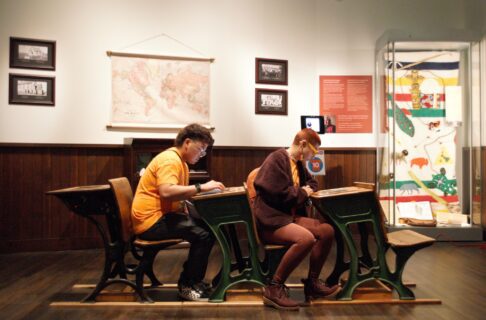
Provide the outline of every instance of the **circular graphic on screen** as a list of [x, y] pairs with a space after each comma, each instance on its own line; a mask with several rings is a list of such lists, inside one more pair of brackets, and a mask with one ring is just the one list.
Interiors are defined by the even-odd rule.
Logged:
[[321, 171], [323, 169], [324, 165], [322, 160], [318, 157], [313, 157], [312, 159], [308, 161], [308, 170], [312, 173], [317, 173]]

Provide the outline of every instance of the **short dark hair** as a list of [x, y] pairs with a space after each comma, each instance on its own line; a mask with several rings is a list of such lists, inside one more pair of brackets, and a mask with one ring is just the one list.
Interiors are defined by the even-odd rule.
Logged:
[[180, 130], [175, 139], [174, 144], [177, 148], [178, 147], [182, 146], [185, 140], [189, 139], [202, 142], [208, 144], [210, 147], [214, 143], [214, 139], [212, 137], [209, 129], [196, 123], [194, 123], [187, 126]]

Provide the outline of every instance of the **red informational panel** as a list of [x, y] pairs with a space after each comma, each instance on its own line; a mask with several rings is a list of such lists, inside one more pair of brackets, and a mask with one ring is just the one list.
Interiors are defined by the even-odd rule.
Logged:
[[320, 115], [324, 115], [324, 121], [326, 133], [372, 133], [372, 76], [320, 76]]

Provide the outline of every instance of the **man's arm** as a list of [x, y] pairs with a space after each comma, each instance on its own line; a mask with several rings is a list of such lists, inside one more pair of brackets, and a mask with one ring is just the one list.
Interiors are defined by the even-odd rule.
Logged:
[[[172, 184], [163, 184], [158, 187], [160, 197], [170, 201], [177, 201], [184, 200], [188, 199], [198, 193], [198, 188], [194, 185], [184, 186]], [[212, 180], [200, 185], [201, 192], [209, 191], [214, 189], [218, 189], [222, 191], [225, 187], [222, 183], [217, 181]]]

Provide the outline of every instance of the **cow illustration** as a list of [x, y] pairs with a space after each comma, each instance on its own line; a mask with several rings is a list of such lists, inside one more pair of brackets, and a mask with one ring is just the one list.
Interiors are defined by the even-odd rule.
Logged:
[[405, 192], [406, 192], [411, 195], [414, 191], [418, 191], [416, 192], [419, 193], [418, 187], [413, 183], [404, 183], [400, 188], [402, 196]]
[[413, 158], [411, 161], [411, 167], [413, 167], [413, 165], [418, 165], [421, 170], [423, 166], [428, 165], [428, 159], [421, 157], [417, 157], [419, 158]]

